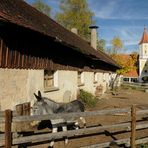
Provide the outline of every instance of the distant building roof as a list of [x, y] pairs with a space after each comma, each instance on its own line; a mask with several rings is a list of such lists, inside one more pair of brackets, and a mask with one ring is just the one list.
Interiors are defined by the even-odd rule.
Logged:
[[148, 43], [148, 34], [146, 28], [144, 28], [144, 31], [140, 42], [138, 43], [140, 44], [144, 43]]
[[138, 77], [138, 73], [136, 69], [130, 71], [129, 72], [124, 74], [123, 76], [128, 77]]
[[71, 47], [72, 49], [77, 51], [92, 59], [104, 61], [104, 62], [117, 68], [117, 69], [121, 67], [120, 66], [106, 54], [100, 51], [97, 51], [90, 46], [87, 42], [78, 36], [71, 32], [66, 29], [47, 16], [37, 10], [25, 2], [21, 0], [0, 0], [0, 20], [10, 23], [12, 23], [22, 27], [27, 28], [42, 34], [43, 35], [50, 37], [54, 39], [64, 45]]

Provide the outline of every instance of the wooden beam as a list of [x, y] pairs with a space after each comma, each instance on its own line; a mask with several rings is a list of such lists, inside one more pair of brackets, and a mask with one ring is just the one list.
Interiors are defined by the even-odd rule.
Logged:
[[13, 122], [31, 121], [39, 121], [43, 120], [58, 119], [64, 118], [66, 120], [72, 117], [74, 118], [83, 117], [89, 117], [103, 115], [113, 115], [121, 113], [125, 113], [126, 116], [131, 109], [129, 108], [125, 108], [123, 109], [114, 109], [102, 110], [98, 111], [84, 112], [79, 112], [60, 114], [52, 114], [42, 115], [26, 116], [18, 116], [13, 118]]
[[103, 130], [116, 129], [121, 129], [121, 127], [124, 127], [126, 130], [129, 125], [130, 127], [130, 123], [124, 123], [122, 124], [113, 125], [109, 125], [103, 126], [93, 127], [82, 129], [76, 130], [72, 130], [64, 132], [62, 131], [63, 132], [54, 133], [50, 133], [42, 135], [36, 135], [24, 137], [20, 137], [20, 138], [13, 139], [13, 144], [19, 144], [24, 143], [37, 141], [40, 142], [46, 141], [50, 140], [49, 141], [53, 139], [60, 139], [66, 136], [69, 137], [75, 137], [83, 135], [87, 135], [97, 133], [105, 131]]
[[131, 142], [130, 140], [131, 144], [131, 148], [135, 148], [136, 146], [135, 142], [136, 138], [136, 107], [133, 105], [131, 109]]
[[140, 110], [135, 113], [138, 115], [146, 115], [146, 113], [148, 117], [148, 110]]
[[10, 110], [6, 110], [5, 113], [5, 148], [11, 148], [12, 142], [11, 128], [12, 120], [12, 111]]
[[[70, 138], [83, 135], [87, 135], [97, 133], [104, 132], [104, 130], [107, 130], [111, 132], [112, 133], [116, 132], [117, 131], [129, 131], [131, 130], [130, 126], [130, 122], [128, 123], [124, 123], [120, 124], [110, 125], [94, 127], [84, 128], [86, 129], [73, 130], [65, 132], [60, 132], [52, 134], [52, 133], [45, 134], [32, 136], [17, 138], [16, 137], [13, 141], [13, 144], [25, 143], [35, 141], [42, 142], [48, 140], [52, 140], [52, 138], [56, 139], [60, 139], [64, 137], [65, 136], [72, 137]], [[144, 124], [138, 123], [136, 127], [136, 129], [141, 129], [146, 128], [148, 127], [148, 123], [142, 123]], [[0, 146], [3, 146], [5, 142], [1, 141], [2, 139], [3, 141], [2, 136], [0, 142]], [[131, 143], [127, 144], [130, 145], [130, 144]]]
[[3, 45], [3, 41], [0, 37], [0, 68], [2, 65], [2, 57]]
[[119, 145], [127, 143], [130, 141], [130, 138], [125, 138], [127, 139], [123, 139], [115, 140], [103, 143], [97, 144], [87, 146], [83, 146], [79, 148], [100, 148], [109, 147], [113, 145]]

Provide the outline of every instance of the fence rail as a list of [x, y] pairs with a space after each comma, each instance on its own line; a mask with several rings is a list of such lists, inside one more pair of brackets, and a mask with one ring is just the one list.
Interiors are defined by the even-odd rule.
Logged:
[[[136, 125], [136, 119], [137, 117], [142, 115], [147, 116], [148, 114], [148, 110], [137, 110], [136, 112], [136, 107], [132, 105], [132, 108], [126, 108], [118, 109], [120, 108], [104, 110], [93, 111], [78, 113], [57, 114], [50, 115], [34, 116], [17, 116], [16, 113], [11, 111], [12, 110], [7, 110], [4, 112], [0, 112], [0, 124], [4, 124], [5, 126], [5, 132], [4, 134], [0, 134], [0, 146], [6, 146], [4, 147], [9, 148], [13, 145], [17, 145], [34, 141], [42, 142], [47, 141], [49, 141], [53, 139], [57, 140], [62, 138], [65, 137], [69, 137], [74, 138], [72, 137], [87, 135], [99, 133], [103, 132], [106, 130], [115, 131], [115, 130], [119, 131], [123, 130], [132, 132], [131, 133], [131, 138], [124, 139], [120, 139], [115, 141], [111, 141], [117, 144], [124, 144], [131, 145], [132, 148], [135, 148], [135, 145], [140, 141], [144, 143], [145, 143], [146, 140], [148, 143], [148, 138], [143, 139], [136, 139], [136, 130], [148, 128], [148, 121], [143, 122], [145, 123], [139, 122]], [[37, 121], [53, 119], [60, 119], [62, 118], [66, 120], [70, 117], [76, 117], [74, 118], [82, 117], [103, 116], [105, 115], [108, 116], [117, 115], [121, 115], [128, 116], [129, 118], [129, 122], [123, 123], [118, 123], [109, 125], [105, 125], [92, 127], [91, 126], [84, 129], [72, 130], [67, 131], [63, 131], [56, 133], [48, 133], [23, 137], [16, 138], [12, 133], [12, 123], [25, 122]], [[106, 147], [111, 144], [111, 142], [107, 142], [107, 143], [98, 144], [99, 147]]]

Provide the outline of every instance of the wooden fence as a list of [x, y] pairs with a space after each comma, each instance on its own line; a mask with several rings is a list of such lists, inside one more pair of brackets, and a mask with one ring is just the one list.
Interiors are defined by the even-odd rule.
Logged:
[[[136, 130], [148, 128], [148, 122], [138, 122], [138, 125], [136, 122], [137, 119], [142, 117], [146, 117], [148, 114], [148, 110], [137, 110], [136, 112], [136, 108], [137, 107], [133, 106], [130, 108], [119, 108], [104, 110], [93, 111], [77, 113], [58, 114], [50, 115], [26, 116], [19, 116], [14, 112], [10, 111], [12, 110], [7, 110], [3, 112], [0, 112], [0, 124], [4, 124], [5, 128], [5, 132], [1, 134], [0, 135], [0, 147], [5, 146], [6, 148], [10, 148], [13, 145], [17, 145], [26, 143], [39, 142], [50, 141], [54, 139], [56, 140], [61, 139], [64, 137], [72, 138], [74, 137], [87, 135], [94, 134], [102, 132], [106, 130], [123, 130], [130, 131], [131, 135], [129, 138], [116, 140], [98, 144], [92, 145], [91, 148], [96, 147], [109, 147], [111, 143], [116, 143], [117, 145], [126, 144], [126, 146], [130, 146], [134, 148], [137, 144], [146, 143], [148, 142], [148, 136], [141, 139], [136, 139]], [[74, 118], [81, 117], [104, 116], [118, 116], [121, 115], [125, 115], [129, 117], [129, 122], [118, 123], [109, 125], [95, 126], [90, 126], [86, 128], [81, 128], [77, 130], [73, 130], [63, 131], [56, 133], [47, 133], [22, 137], [14, 137], [13, 134], [12, 125], [15, 123], [24, 122], [28, 122], [44, 120], [55, 119], [62, 119], [60, 118], [66, 119], [70, 117], [76, 117]], [[90, 145], [88, 146], [83, 146], [83, 148], [85, 148], [90, 147]]]

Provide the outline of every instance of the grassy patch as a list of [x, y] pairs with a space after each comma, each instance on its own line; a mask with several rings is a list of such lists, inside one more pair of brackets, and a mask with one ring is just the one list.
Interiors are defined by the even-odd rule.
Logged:
[[127, 90], [131, 89], [134, 90], [143, 91], [146, 89], [141, 86], [134, 86], [124, 85], [120, 86], [123, 88], [121, 89], [129, 89]]
[[148, 148], [148, 144], [142, 144], [138, 147], [141, 148]]
[[81, 89], [78, 97], [79, 97], [86, 106], [90, 107], [94, 107], [96, 104], [98, 100], [97, 97], [96, 97], [92, 94], [91, 93], [86, 91], [82, 89]]

